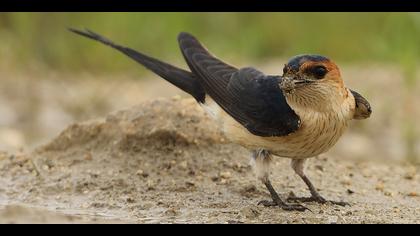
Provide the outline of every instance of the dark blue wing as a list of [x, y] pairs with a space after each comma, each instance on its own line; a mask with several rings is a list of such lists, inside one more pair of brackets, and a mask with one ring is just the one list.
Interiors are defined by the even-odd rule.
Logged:
[[281, 136], [289, 134], [297, 130], [300, 124], [300, 120], [298, 116], [291, 108], [288, 104], [282, 91], [278, 85], [281, 79], [279, 76], [267, 76], [252, 68], [244, 68], [233, 74], [226, 89], [226, 95], [230, 97], [231, 102], [229, 108], [230, 114], [234, 116], [243, 125], [253, 134], [261, 136]]
[[181, 50], [188, 65], [207, 94], [225, 111], [246, 128], [253, 134], [266, 137], [273, 136], [283, 136], [291, 133], [297, 130], [300, 124], [300, 120], [298, 116], [290, 107], [287, 103], [282, 91], [279, 87], [280, 77], [272, 76], [267, 76], [255, 69], [249, 68], [238, 69], [225, 63], [213, 56], [192, 36], [186, 33], [181, 33], [178, 38]]

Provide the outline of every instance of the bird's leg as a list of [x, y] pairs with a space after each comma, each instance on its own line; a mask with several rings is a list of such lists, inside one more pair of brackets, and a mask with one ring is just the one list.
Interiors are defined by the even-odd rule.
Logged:
[[331, 203], [337, 205], [344, 206], [349, 205], [349, 204], [345, 202], [341, 202], [331, 201], [327, 200], [320, 195], [312, 183], [309, 179], [304, 173], [304, 165], [305, 159], [296, 159], [292, 160], [291, 165], [294, 170], [296, 174], [298, 174], [307, 186], [311, 194], [311, 197], [290, 197], [287, 199], [288, 201], [307, 202], [317, 202], [323, 204], [327, 203]]
[[266, 150], [260, 149], [261, 150], [254, 151], [252, 157], [253, 165], [256, 172], [257, 177], [262, 181], [270, 193], [272, 201], [263, 200], [258, 203], [258, 205], [263, 205], [267, 207], [270, 206], [277, 206], [285, 210], [292, 211], [304, 211], [308, 209], [302, 205], [296, 204], [288, 204], [284, 201], [280, 197], [271, 184], [269, 177], [269, 165], [271, 161], [271, 157], [270, 153]]

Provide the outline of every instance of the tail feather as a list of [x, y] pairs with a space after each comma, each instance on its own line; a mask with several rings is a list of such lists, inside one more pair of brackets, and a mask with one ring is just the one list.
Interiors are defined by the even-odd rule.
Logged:
[[205, 93], [202, 87], [194, 76], [194, 74], [190, 72], [176, 67], [169, 64], [136, 51], [130, 48], [125, 47], [114, 43], [108, 39], [100, 35], [88, 30], [84, 31], [69, 28], [70, 31], [79, 35], [98, 41], [119, 51], [141, 64], [150, 70], [174, 85], [179, 88], [193, 96], [198, 102], [203, 103], [205, 98]]

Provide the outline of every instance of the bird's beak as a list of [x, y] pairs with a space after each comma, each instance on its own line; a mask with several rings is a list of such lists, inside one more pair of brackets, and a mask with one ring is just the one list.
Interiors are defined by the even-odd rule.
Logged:
[[304, 77], [306, 76], [301, 76], [297, 75], [295, 77], [294, 75], [291, 79], [295, 85], [296, 86], [301, 86], [315, 82], [315, 80], [308, 78]]
[[295, 75], [286, 75], [288, 76], [283, 76], [281, 79], [280, 87], [284, 90], [288, 92], [305, 85], [315, 82], [315, 80]]

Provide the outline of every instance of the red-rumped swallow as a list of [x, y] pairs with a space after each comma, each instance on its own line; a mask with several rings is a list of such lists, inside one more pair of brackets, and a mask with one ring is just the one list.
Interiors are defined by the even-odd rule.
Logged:
[[[192, 96], [214, 119], [223, 131], [228, 139], [252, 151], [252, 158], [257, 176], [270, 192], [272, 200], [258, 202], [266, 206], [278, 206], [285, 210], [305, 211], [307, 208], [299, 204], [289, 203], [311, 201], [344, 205], [344, 202], [327, 201], [318, 192], [304, 172], [304, 163], [307, 158], [314, 157], [327, 151], [338, 141], [352, 119], [364, 119], [370, 116], [371, 108], [367, 100], [358, 93], [345, 87], [338, 66], [328, 58], [318, 55], [301, 55], [291, 58], [283, 69], [283, 75], [266, 75], [252, 66], [239, 69], [220, 60], [208, 52], [204, 46], [193, 36], [187, 33], [179, 33], [178, 40], [181, 51], [191, 71], [184, 70], [113, 42], [93, 32], [70, 29], [74, 33], [93, 39], [118, 50]], [[269, 179], [269, 167], [273, 156], [291, 158], [291, 166], [309, 188], [312, 197], [306, 198], [290, 198], [283, 200], [273, 188]]]

